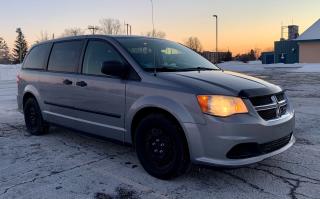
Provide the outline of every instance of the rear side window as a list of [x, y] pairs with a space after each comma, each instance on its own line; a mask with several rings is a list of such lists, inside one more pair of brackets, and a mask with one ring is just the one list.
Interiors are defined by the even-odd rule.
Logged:
[[75, 41], [71, 41], [55, 43], [52, 49], [48, 66], [48, 70], [50, 71], [65, 72], [76, 72], [83, 45], [83, 41], [79, 40]]
[[23, 68], [30, 69], [43, 69], [46, 67], [49, 54], [51, 47], [52, 44], [50, 43], [46, 44], [43, 44], [33, 47], [27, 57], [23, 65]]
[[86, 51], [83, 64], [83, 72], [84, 74], [97, 75], [104, 75], [101, 71], [102, 66], [103, 62], [112, 61], [117, 61], [123, 63], [124, 63], [124, 61], [118, 53], [111, 45], [106, 42], [102, 41], [89, 41]]

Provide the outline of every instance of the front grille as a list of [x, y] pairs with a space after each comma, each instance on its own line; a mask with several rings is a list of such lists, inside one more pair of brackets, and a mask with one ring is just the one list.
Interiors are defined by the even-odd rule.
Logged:
[[282, 101], [286, 99], [285, 98], [284, 93], [280, 93], [275, 95], [278, 101]]
[[259, 115], [265, 120], [271, 120], [276, 118], [277, 117], [277, 113], [275, 112], [277, 112], [275, 108], [274, 109], [270, 109], [258, 111]]
[[251, 103], [255, 106], [259, 106], [263, 105], [270, 104], [273, 102], [271, 98], [272, 95], [267, 95], [269, 96], [262, 96], [250, 98]]
[[250, 98], [250, 100], [253, 105], [260, 116], [262, 118], [267, 121], [270, 120], [278, 118], [287, 113], [287, 100], [284, 93], [283, 92], [281, 93], [276, 93], [278, 94], [264, 96], [254, 97]]
[[281, 106], [279, 112], [280, 110], [280, 115], [284, 115], [287, 111], [287, 105], [283, 106]]
[[227, 157], [230, 159], [241, 159], [255, 157], [261, 155], [267, 154], [282, 148], [290, 142], [292, 135], [292, 133], [288, 135], [277, 140], [262, 144], [254, 143], [245, 143], [239, 144], [235, 146], [227, 153]]

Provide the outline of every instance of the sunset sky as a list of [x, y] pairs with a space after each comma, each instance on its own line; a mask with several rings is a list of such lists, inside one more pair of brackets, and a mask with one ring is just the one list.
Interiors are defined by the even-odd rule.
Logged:
[[[273, 41], [280, 39], [280, 27], [282, 22], [285, 25], [296, 24], [300, 26], [300, 34], [320, 17], [320, 0], [153, 0], [155, 11], [155, 25], [156, 29], [164, 31], [167, 39], [182, 42], [189, 36], [195, 36], [199, 38], [205, 50], [213, 50], [215, 46], [215, 21], [212, 15], [215, 14], [219, 15], [219, 50], [225, 50], [229, 49], [235, 54], [245, 52], [253, 48], [259, 48], [262, 50], [271, 49], [273, 46]], [[40, 38], [41, 31], [47, 31], [50, 35], [53, 33], [57, 36], [61, 35], [65, 28], [78, 27], [85, 29], [89, 25], [99, 25], [100, 18], [113, 18], [118, 19], [122, 22], [125, 21], [132, 25], [133, 33], [139, 35], [142, 33], [152, 30], [151, 15], [151, 7], [150, 0], [2, 0], [0, 16], [0, 36], [6, 40], [11, 48], [16, 37], [15, 28], [21, 27], [30, 45]]]

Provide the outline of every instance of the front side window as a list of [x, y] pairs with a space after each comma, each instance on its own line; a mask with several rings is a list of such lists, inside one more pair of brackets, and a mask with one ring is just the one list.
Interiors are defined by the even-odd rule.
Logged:
[[52, 49], [48, 66], [48, 70], [50, 71], [63, 72], [76, 72], [79, 61], [80, 58], [83, 45], [83, 41], [79, 40], [75, 40], [77, 41], [71, 41], [55, 43]]
[[119, 54], [111, 45], [104, 41], [89, 41], [86, 51], [83, 64], [83, 74], [98, 75], [104, 75], [101, 71], [102, 66], [103, 62], [114, 61], [125, 63]]
[[26, 59], [23, 65], [23, 68], [30, 69], [43, 69], [46, 67], [48, 58], [50, 51], [51, 47], [51, 43], [46, 43], [48, 44], [43, 44], [33, 47], [26, 58]]
[[148, 38], [116, 38], [120, 43], [131, 55], [139, 64], [144, 70], [149, 71], [154, 71], [154, 69], [165, 72], [176, 71], [201, 70], [221, 70], [213, 64], [197, 53], [186, 47], [177, 43], [165, 40]]

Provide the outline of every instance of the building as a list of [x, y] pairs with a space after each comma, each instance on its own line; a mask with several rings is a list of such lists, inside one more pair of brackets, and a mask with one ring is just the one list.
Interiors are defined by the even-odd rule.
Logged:
[[289, 25], [288, 28], [288, 40], [293, 40], [297, 38], [298, 38], [299, 34], [299, 26], [295, 25]]
[[204, 51], [200, 54], [208, 60], [213, 63], [219, 63], [223, 61], [231, 61], [232, 59], [232, 53], [228, 51], [229, 52], [214, 52], [208, 51]]
[[282, 35], [283, 37], [283, 32], [286, 28], [288, 31], [288, 35], [287, 40], [283, 38], [280, 39], [280, 41], [275, 41], [274, 46], [274, 62], [277, 63], [282, 63], [287, 64], [298, 63], [299, 61], [299, 48], [298, 43], [296, 39], [299, 35], [299, 26], [295, 25], [288, 25], [290, 26], [286, 26], [282, 27]]
[[299, 37], [298, 37], [296, 41], [298, 42], [299, 48], [299, 59], [300, 63], [320, 63], [320, 19], [316, 22], [309, 28]]
[[277, 63], [282, 63], [286, 64], [299, 63], [299, 49], [298, 42], [295, 40], [282, 40], [280, 41], [275, 41], [274, 46], [274, 62]]
[[[280, 40], [274, 42], [274, 52], [263, 52], [261, 57], [262, 61], [263, 64], [280, 63], [288, 64], [297, 63], [299, 62], [299, 49], [298, 42], [296, 39], [299, 35], [299, 26], [295, 25], [291, 25], [287, 26], [283, 26], [281, 27], [281, 31], [282, 31]], [[285, 29], [289, 30], [288, 31], [288, 34], [287, 39], [283, 38], [283, 34]], [[272, 55], [273, 57], [273, 62], [272, 59]]]
[[261, 58], [262, 64], [273, 64], [274, 62], [274, 52], [262, 52], [261, 54]]

